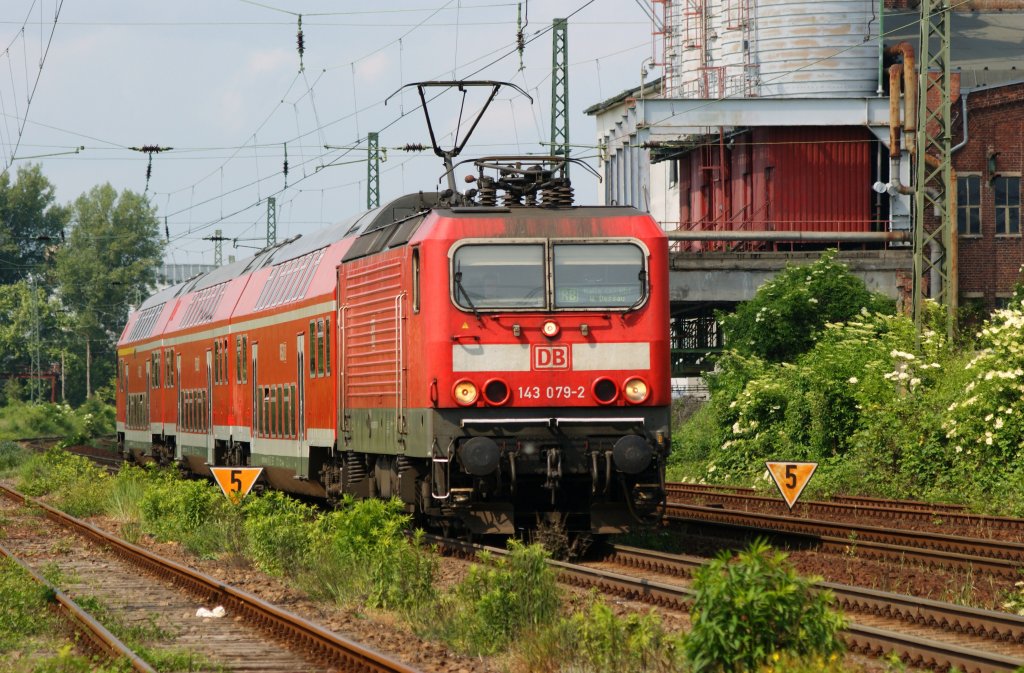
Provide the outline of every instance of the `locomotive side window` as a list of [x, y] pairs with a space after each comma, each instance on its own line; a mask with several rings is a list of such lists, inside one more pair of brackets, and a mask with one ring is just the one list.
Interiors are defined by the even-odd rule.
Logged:
[[325, 369], [326, 375], [330, 375], [331, 355], [331, 350], [330, 327], [331, 317], [324, 320], [325, 326]]
[[420, 258], [418, 249], [412, 250], [412, 301], [414, 313], [419, 313], [420, 309]]
[[452, 293], [458, 306], [468, 310], [484, 309], [535, 308], [544, 308], [546, 303], [545, 290], [545, 247], [541, 244], [485, 244], [460, 246], [453, 256], [452, 280], [453, 284]]
[[160, 383], [160, 355], [158, 351], [151, 354], [151, 387], [155, 389], [159, 387]]
[[629, 307], [638, 304], [647, 295], [643, 251], [637, 246], [629, 243], [601, 244], [580, 244], [556, 243], [553, 247], [553, 263], [555, 308], [598, 308]]
[[247, 335], [242, 335], [242, 344], [241, 383], [247, 383], [248, 363], [248, 350]]

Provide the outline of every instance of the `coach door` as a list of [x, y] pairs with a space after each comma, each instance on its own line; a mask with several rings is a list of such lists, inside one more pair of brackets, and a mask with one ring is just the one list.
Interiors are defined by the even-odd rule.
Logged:
[[146, 432], [151, 435], [152, 429], [151, 402], [152, 390], [152, 360], [151, 356], [147, 356], [145, 367], [145, 371], [146, 375], [144, 388], [145, 392], [145, 401], [144, 408], [146, 423]]
[[262, 402], [258, 386], [258, 369], [257, 364], [258, 344], [254, 341], [251, 345], [251, 365], [250, 369], [251, 375], [251, 411], [250, 454], [256, 453], [256, 439], [261, 428], [261, 422], [262, 416], [260, 406]]
[[178, 461], [182, 458], [180, 436], [184, 411], [184, 407], [180, 389], [181, 385], [181, 355], [176, 353], [175, 372], [175, 406], [177, 410], [176, 417], [175, 434], [179, 439], [175, 444], [175, 457]]
[[295, 398], [292, 402], [292, 408], [289, 413], [296, 413], [296, 428], [297, 454], [300, 458], [299, 472], [308, 477], [309, 465], [309, 445], [306, 439], [305, 394], [305, 378], [304, 374], [305, 360], [304, 354], [305, 334], [300, 332], [296, 338], [297, 353], [296, 362], [297, 364]]
[[206, 393], [203, 405], [203, 412], [205, 424], [206, 435], [207, 461], [210, 465], [215, 465], [214, 451], [213, 422], [212, 416], [213, 402], [212, 396], [213, 392], [213, 354], [212, 349], [206, 349]]

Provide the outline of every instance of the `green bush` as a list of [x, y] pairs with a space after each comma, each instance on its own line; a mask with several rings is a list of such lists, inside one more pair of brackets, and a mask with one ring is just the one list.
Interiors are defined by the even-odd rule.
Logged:
[[36, 404], [14, 400], [0, 410], [0, 439], [12, 439], [48, 436], [71, 436], [79, 430], [76, 416], [67, 404]]
[[517, 644], [516, 660], [524, 671], [627, 671], [639, 673], [671, 673], [682, 669], [683, 636], [666, 632], [655, 612], [618, 617], [604, 601], [591, 597], [587, 605], [569, 617], [558, 619], [551, 627], [544, 629], [534, 637], [526, 639]]
[[306, 565], [313, 535], [316, 513], [313, 507], [304, 504], [278, 491], [270, 491], [260, 496], [250, 496], [243, 501], [246, 550], [257, 566], [270, 573], [279, 575]]
[[435, 602], [434, 578], [437, 566], [436, 559], [424, 548], [421, 531], [410, 538], [407, 534], [411, 521], [401, 502], [396, 499], [356, 501], [347, 497], [339, 509], [322, 516], [317, 521], [312, 544], [315, 551], [310, 557], [309, 582], [311, 589], [342, 603], [361, 601], [372, 607], [413, 611]]
[[47, 607], [51, 599], [50, 591], [38, 584], [14, 562], [6, 558], [0, 558], [0, 653], [8, 652], [22, 645], [26, 638], [42, 633], [53, 627], [48, 618]]
[[687, 658], [695, 673], [752, 671], [783, 654], [799, 658], [826, 657], [843, 651], [837, 632], [844, 626], [844, 618], [831, 610], [832, 596], [827, 592], [814, 592], [811, 588], [812, 580], [800, 577], [786, 560], [785, 554], [772, 550], [764, 541], [756, 541], [734, 558], [727, 550], [695, 573], [693, 587], [696, 595], [691, 615], [692, 629], [686, 639], [685, 648]]
[[142, 530], [163, 541], [176, 540], [191, 552], [206, 558], [227, 551], [236, 551], [241, 523], [241, 514], [239, 508], [232, 506], [219, 488], [204, 481], [182, 480], [169, 471], [154, 471], [140, 503]]
[[481, 554], [481, 564], [473, 566], [467, 576], [443, 602], [442, 611], [446, 618], [438, 620], [444, 623], [440, 635], [458, 649], [473, 655], [488, 655], [503, 651], [512, 643], [529, 637], [552, 625], [558, 617], [561, 599], [554, 571], [546, 565], [547, 553], [540, 545], [525, 546], [513, 540], [509, 542], [509, 555], [495, 559], [485, 553]]
[[103, 512], [111, 483], [110, 475], [87, 458], [69, 453], [58, 447], [54, 447], [41, 454], [33, 455], [19, 467], [19, 490], [30, 496], [51, 495], [52, 503], [73, 516], [89, 516]]
[[26, 449], [17, 443], [9, 440], [0, 440], [0, 475], [5, 475], [10, 473], [16, 469], [32, 455], [30, 451]]
[[862, 280], [851, 274], [845, 266], [835, 260], [836, 250], [829, 250], [812, 264], [800, 266], [791, 265], [760, 287], [752, 299], [739, 305], [733, 314], [719, 316], [728, 347], [746, 355], [752, 355], [774, 362], [790, 361], [811, 348], [825, 324], [845, 321], [855, 316], [863, 309], [892, 313], [895, 303], [882, 296], [868, 291]]

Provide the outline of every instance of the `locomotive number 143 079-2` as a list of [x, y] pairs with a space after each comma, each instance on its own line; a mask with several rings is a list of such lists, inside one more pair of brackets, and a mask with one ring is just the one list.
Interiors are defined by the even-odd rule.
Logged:
[[519, 386], [517, 392], [520, 399], [570, 400], [575, 399], [581, 400], [585, 398], [585, 386], [573, 386], [563, 385], [561, 386]]

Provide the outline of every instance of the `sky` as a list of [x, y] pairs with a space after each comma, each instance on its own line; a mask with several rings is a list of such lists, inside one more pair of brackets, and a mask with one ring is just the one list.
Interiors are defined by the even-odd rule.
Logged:
[[[546, 153], [549, 140], [553, 18], [569, 17], [569, 124], [573, 153], [596, 166], [595, 122], [581, 111], [593, 104], [639, 84], [644, 60], [651, 57], [651, 26], [639, 0], [399, 0], [364, 3], [315, 0], [179, 0], [164, 2], [129, 0], [4, 0], [0, 5], [0, 170], [40, 163], [60, 203], [69, 203], [101, 183], [148, 195], [169, 235], [165, 259], [178, 263], [213, 263], [213, 243], [202, 239], [222, 229], [224, 256], [247, 257], [266, 242], [267, 196], [277, 198], [277, 240], [314, 231], [366, 209], [366, 133], [376, 130], [386, 154], [380, 177], [381, 202], [408, 192], [441, 189], [442, 163], [430, 150], [416, 154], [399, 149], [408, 144], [430, 144], [415, 88], [393, 95], [402, 85], [425, 80], [486, 79], [509, 81], [527, 92], [533, 100], [512, 89], [501, 89], [461, 156]], [[432, 106], [435, 130], [449, 142], [459, 114], [459, 94], [450, 90]], [[578, 169], [573, 174], [579, 202], [595, 202], [598, 182]], [[527, 44], [521, 60], [515, 49], [520, 10]], [[483, 102], [478, 89], [466, 96], [464, 118]], [[148, 154], [130, 148], [173, 147], [153, 155], [147, 183]], [[300, 14], [304, 46], [301, 60], [296, 43]]]

